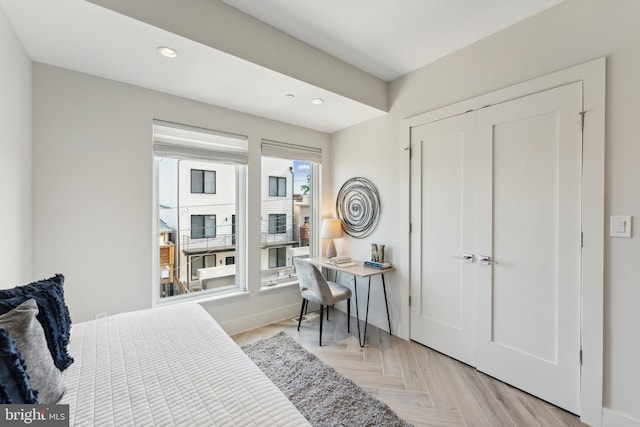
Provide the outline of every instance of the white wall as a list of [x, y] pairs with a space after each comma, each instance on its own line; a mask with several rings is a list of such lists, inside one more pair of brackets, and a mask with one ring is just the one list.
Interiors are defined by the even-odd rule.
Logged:
[[31, 84], [32, 64], [30, 59], [6, 17], [3, 11], [0, 7], [0, 51], [2, 55], [0, 67], [0, 182], [2, 186], [0, 206], [0, 224], [2, 224], [2, 245], [0, 245], [0, 269], [3, 273], [0, 288], [9, 288], [33, 280], [32, 271], [31, 197], [32, 193], [31, 178], [31, 154], [32, 150], [31, 131]]
[[[374, 235], [368, 241], [387, 243], [393, 250], [391, 261], [401, 267], [389, 286], [394, 297], [408, 289], [406, 254], [408, 239], [405, 227], [397, 225], [408, 217], [408, 160], [403, 149], [408, 143], [398, 137], [402, 119], [603, 56], [607, 56], [606, 186], [605, 215], [626, 214], [640, 218], [640, 199], [637, 188], [640, 177], [640, 143], [637, 124], [640, 111], [640, 2], [623, 1], [591, 2], [568, 0], [561, 4], [395, 81], [390, 84], [390, 115], [338, 132], [332, 136], [332, 164], [334, 194], [347, 177], [361, 175], [371, 178], [379, 186], [383, 208], [382, 220]], [[637, 332], [640, 327], [640, 262], [640, 239], [605, 239], [605, 326], [604, 406], [640, 421], [640, 340]], [[367, 257], [367, 243], [347, 238], [341, 242], [352, 256]], [[401, 300], [401, 306], [391, 306], [393, 320], [408, 318], [408, 304]], [[376, 303], [374, 318], [380, 320], [383, 306]], [[402, 324], [401, 332], [407, 330]]]
[[[152, 307], [152, 288], [152, 242], [158, 240], [152, 233], [153, 205], [152, 201], [153, 167], [152, 142], [152, 119], [158, 119], [249, 136], [248, 197], [248, 283], [250, 294], [203, 304], [222, 325], [230, 332], [259, 325], [295, 314], [299, 308], [300, 298], [297, 286], [259, 294], [260, 286], [260, 140], [267, 139], [321, 147], [328, 159], [329, 136], [325, 134], [67, 70], [37, 63], [33, 70], [33, 175], [34, 273], [41, 277], [58, 271], [66, 274], [66, 297], [74, 322], [92, 319], [97, 312], [115, 313]], [[328, 174], [324, 187], [329, 187]]]
[[[408, 151], [403, 151], [402, 146], [396, 139], [400, 124], [385, 117], [381, 117], [337, 133], [332, 136], [332, 178], [335, 195], [348, 178], [363, 177], [372, 181], [378, 190], [381, 203], [380, 222], [372, 234], [364, 239], [357, 239], [347, 236], [334, 240], [338, 255], [346, 255], [359, 260], [369, 260], [371, 256], [371, 243], [385, 244], [385, 261], [393, 264], [397, 271], [385, 275], [392, 332], [404, 338], [408, 338], [407, 300], [401, 302], [401, 297], [409, 294], [399, 288], [408, 286], [409, 275], [408, 244], [408, 184]], [[378, 276], [372, 279], [369, 322], [388, 330], [383, 290]], [[365, 305], [367, 294], [367, 280], [361, 278], [358, 282], [358, 298], [361, 310]], [[335, 196], [334, 197], [331, 216], [335, 217]], [[351, 277], [342, 277], [345, 284], [349, 282]]]

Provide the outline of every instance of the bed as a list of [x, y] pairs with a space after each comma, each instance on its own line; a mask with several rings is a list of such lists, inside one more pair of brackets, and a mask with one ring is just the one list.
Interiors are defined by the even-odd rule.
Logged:
[[241, 350], [206, 311], [198, 303], [184, 303], [123, 314], [72, 325], [69, 353], [76, 360], [64, 373], [65, 392], [59, 403], [70, 405], [70, 426], [205, 426], [212, 425], [263, 426], [296, 426], [309, 424], [293, 405]]

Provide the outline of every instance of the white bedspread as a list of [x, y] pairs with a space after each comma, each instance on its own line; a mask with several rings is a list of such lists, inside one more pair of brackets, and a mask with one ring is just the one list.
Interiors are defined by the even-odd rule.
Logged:
[[185, 303], [165, 307], [122, 314], [73, 325], [70, 352], [76, 361], [65, 371], [66, 390], [60, 403], [69, 404], [71, 426], [207, 426], [211, 425], [264, 426], [287, 426], [310, 425], [290, 402], [242, 351], [198, 303]]

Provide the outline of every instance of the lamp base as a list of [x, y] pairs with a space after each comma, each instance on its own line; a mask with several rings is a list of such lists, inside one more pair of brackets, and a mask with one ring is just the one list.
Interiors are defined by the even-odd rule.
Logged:
[[330, 238], [326, 249], [326, 257], [328, 258], [332, 258], [336, 256], [337, 254], [334, 242], [334, 240]]

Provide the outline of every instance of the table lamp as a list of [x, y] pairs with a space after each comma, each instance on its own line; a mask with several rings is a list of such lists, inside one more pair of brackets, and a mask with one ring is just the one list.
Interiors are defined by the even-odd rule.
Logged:
[[321, 238], [328, 238], [329, 240], [326, 251], [326, 257], [329, 258], [335, 257], [337, 255], [335, 245], [333, 239], [343, 237], [343, 232], [342, 227], [340, 219], [323, 219], [322, 227], [321, 232]]

